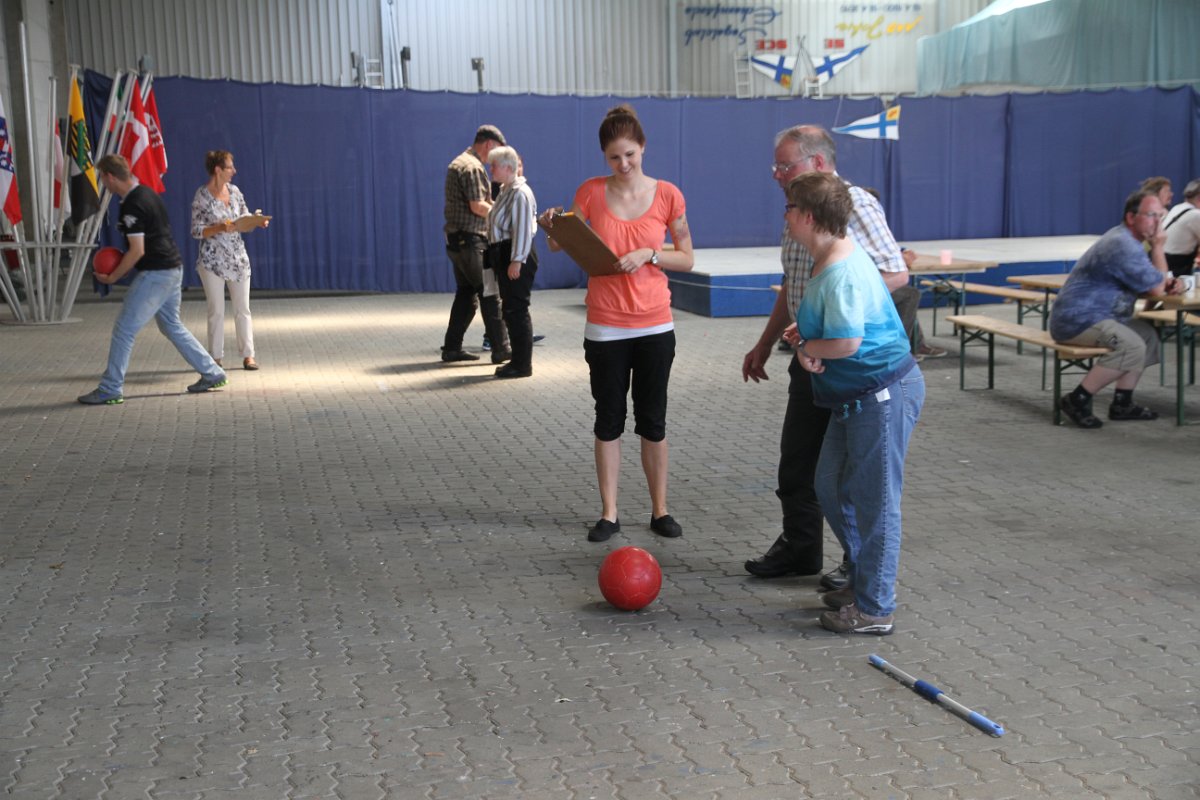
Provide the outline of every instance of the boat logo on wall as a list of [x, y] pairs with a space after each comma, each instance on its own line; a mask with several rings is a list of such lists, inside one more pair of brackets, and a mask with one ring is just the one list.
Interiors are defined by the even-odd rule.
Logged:
[[[769, 54], [756, 54], [750, 58], [751, 65], [758, 71], [785, 88], [791, 88], [797, 57]], [[864, 45], [848, 51], [829, 53], [820, 57], [811, 56], [812, 70], [818, 85], [824, 85], [847, 65], [862, 55], [869, 45]]]

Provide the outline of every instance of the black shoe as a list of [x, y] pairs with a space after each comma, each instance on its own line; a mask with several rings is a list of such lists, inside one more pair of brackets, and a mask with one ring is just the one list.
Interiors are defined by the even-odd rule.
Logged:
[[1108, 413], [1108, 419], [1115, 421], [1150, 421], [1158, 418], [1158, 413], [1145, 407], [1135, 404], [1123, 405], [1111, 404]]
[[620, 526], [619, 519], [614, 522], [601, 518], [589, 531], [587, 537], [588, 541], [595, 542], [602, 542], [607, 540], [614, 534], [620, 532]]
[[819, 574], [821, 567], [821, 559], [819, 555], [813, 560], [797, 558], [795, 551], [785, 538], [781, 535], [762, 557], [744, 562], [744, 567], [750, 574], [762, 578], [772, 578], [790, 575], [810, 575]]
[[538, 335], [536, 334], [532, 336], [532, 342], [536, 344], [537, 343], [545, 339], [545, 335]]
[[1101, 427], [1103, 423], [1092, 412], [1090, 402], [1083, 408], [1075, 404], [1070, 395], [1063, 395], [1060, 399], [1060, 408], [1064, 414], [1080, 427], [1086, 429], [1096, 429]]
[[500, 379], [526, 378], [532, 376], [532, 369], [521, 369], [511, 363], [498, 367], [495, 371], [495, 376]]
[[820, 586], [829, 591], [836, 591], [844, 588], [848, 586], [850, 581], [849, 568], [849, 563], [844, 560], [837, 568], [822, 576], [819, 582]]
[[491, 360], [493, 364], [501, 364], [511, 360], [512, 356], [511, 349], [506, 349], [504, 350], [493, 350], [491, 356]]
[[443, 349], [441, 359], [444, 362], [452, 362], [475, 361], [479, 360], [479, 356], [474, 354], [469, 353], [463, 350], [447, 350]]
[[683, 533], [682, 528], [678, 522], [673, 519], [668, 513], [660, 517], [651, 517], [650, 527], [653, 532], [665, 538], [676, 538], [681, 537]]

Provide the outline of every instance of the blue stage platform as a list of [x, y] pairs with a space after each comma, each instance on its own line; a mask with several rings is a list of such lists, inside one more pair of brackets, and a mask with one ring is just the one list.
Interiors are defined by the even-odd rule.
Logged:
[[[774, 287], [782, 282], [778, 245], [765, 247], [696, 250], [695, 267], [690, 273], [668, 272], [672, 294], [672, 307], [709, 317], [748, 316], [764, 316], [769, 314], [775, 300]], [[993, 239], [938, 240], [903, 242], [902, 246], [919, 253], [936, 256], [943, 250], [951, 250], [955, 258], [999, 263], [998, 267], [968, 277], [971, 282], [1006, 286], [1006, 278], [1012, 275], [1068, 272], [1079, 257], [1098, 237], [1094, 235]], [[978, 297], [981, 302], [994, 303], [995, 297]]]

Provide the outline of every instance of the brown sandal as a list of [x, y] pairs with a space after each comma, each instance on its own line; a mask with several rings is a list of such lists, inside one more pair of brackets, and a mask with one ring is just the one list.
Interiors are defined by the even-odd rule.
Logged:
[[260, 368], [257, 362], [252, 357], [248, 357], [243, 360], [243, 369], [252, 371], [257, 370]]

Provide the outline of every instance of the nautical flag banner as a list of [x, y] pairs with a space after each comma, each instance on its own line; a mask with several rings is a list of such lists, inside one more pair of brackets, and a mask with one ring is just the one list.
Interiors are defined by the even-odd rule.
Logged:
[[147, 94], [145, 104], [146, 117], [149, 133], [151, 149], [157, 162], [160, 176], [165, 175], [168, 169], [168, 163], [159, 115], [152, 87]]
[[2, 99], [0, 99], [0, 200], [3, 204], [3, 213], [14, 226], [21, 222], [22, 216], [17, 184], [13, 152]]
[[119, 152], [129, 163], [132, 172], [142, 184], [161, 194], [166, 190], [161, 180], [157, 162], [151, 147], [149, 130], [137, 80], [134, 78], [130, 92], [130, 110], [122, 136]]
[[880, 139], [899, 140], [899, 130], [900, 106], [896, 105], [878, 114], [857, 120], [845, 126], [832, 128], [833, 132], [869, 139]]
[[67, 147], [71, 217], [73, 223], [79, 224], [99, 211], [99, 193], [96, 176], [91, 156], [91, 146], [84, 117], [82, 100], [77, 81], [72, 80], [71, 84], [68, 115], [69, 127]]
[[811, 56], [818, 84], [824, 84], [864, 52], [870, 45], [864, 45], [848, 51], [830, 53], [820, 57]]
[[780, 55], [760, 55], [751, 56], [750, 62], [754, 69], [765, 75], [786, 88], [790, 88], [796, 61], [796, 57], [787, 57]]

